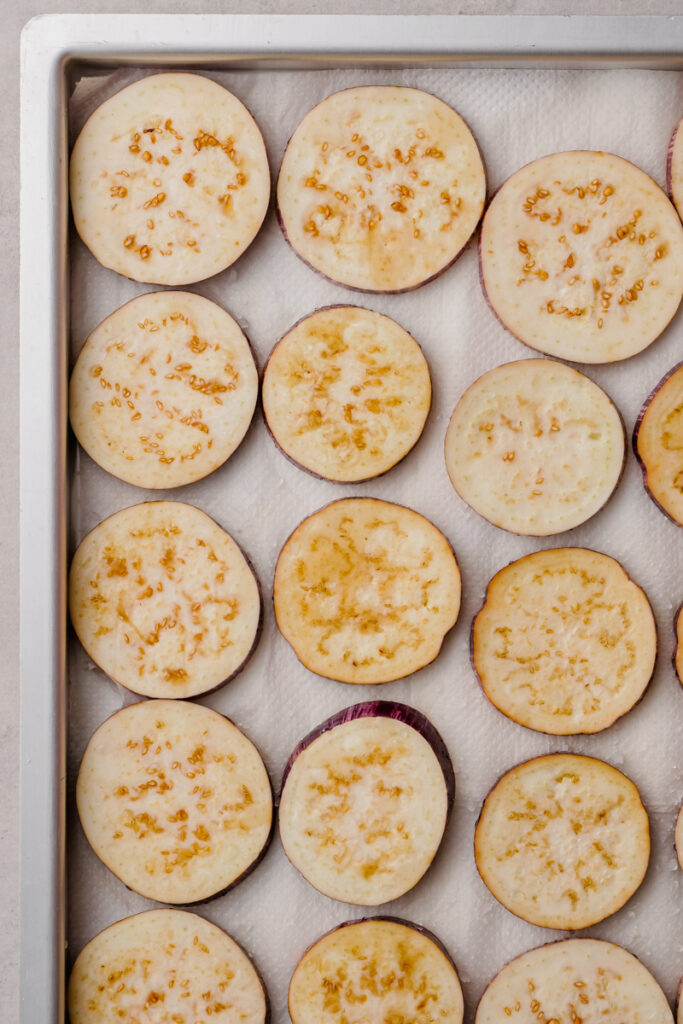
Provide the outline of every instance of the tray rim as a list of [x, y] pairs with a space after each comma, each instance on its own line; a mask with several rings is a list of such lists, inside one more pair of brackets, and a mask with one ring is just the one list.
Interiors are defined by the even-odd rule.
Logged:
[[[67, 105], [69, 80], [80, 67], [184, 65], [195, 68], [239, 66], [244, 69], [314, 68], [336, 65], [571, 68], [576, 69], [637, 68], [683, 71], [683, 16], [391, 15], [59, 15], [40, 15], [27, 23], [21, 36], [20, 345], [20, 837], [20, 1024], [62, 1024], [65, 1014], [65, 806], [67, 685], [66, 678], [66, 571], [68, 298]], [[227, 40], [219, 50], [215, 39]]]

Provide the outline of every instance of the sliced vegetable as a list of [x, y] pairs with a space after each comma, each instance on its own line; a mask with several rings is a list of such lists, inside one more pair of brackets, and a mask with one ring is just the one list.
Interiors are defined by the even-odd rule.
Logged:
[[186, 292], [165, 291], [141, 295], [111, 314], [89, 336], [75, 365], [70, 384], [70, 421], [76, 437], [91, 457], [107, 471], [129, 483], [148, 488], [168, 488], [190, 483], [211, 473], [231, 455], [243, 439], [252, 418], [258, 394], [258, 375], [248, 342], [236, 321], [220, 307], [201, 296]]
[[475, 830], [475, 857], [479, 873], [492, 894], [511, 912], [537, 926], [562, 929], [586, 928], [617, 912], [630, 898], [643, 880], [650, 856], [649, 820], [635, 785], [617, 769], [598, 759], [570, 754], [554, 754], [533, 759], [506, 772], [486, 798]]
[[683, 363], [679, 363], [662, 379], [646, 401], [638, 416], [633, 437], [633, 448], [642, 468], [644, 485], [650, 496], [663, 512], [679, 525], [683, 525]]
[[241, 880], [262, 858], [270, 838], [273, 819], [271, 784], [257, 748], [227, 719], [208, 708], [184, 701], [150, 700], [128, 706], [107, 719], [91, 737], [81, 763], [76, 790], [77, 806], [84, 831], [97, 856], [130, 888], [148, 898], [171, 904], [188, 904], [212, 898]]
[[455, 556], [446, 538], [427, 519], [408, 508], [372, 498], [349, 498], [331, 503], [302, 522], [285, 543], [275, 568], [274, 605], [278, 627], [304, 665], [321, 676], [351, 683], [379, 683], [401, 678], [431, 662], [438, 655], [444, 636], [457, 620], [460, 603], [460, 575]]
[[232, 264], [252, 242], [266, 214], [270, 193], [269, 167], [262, 136], [250, 113], [236, 97], [215, 82], [199, 74], [173, 73], [149, 75], [121, 90], [96, 109], [80, 133], [70, 159], [70, 193], [75, 226], [83, 241], [102, 265], [137, 281], [168, 285], [187, 284], [209, 278]]
[[453, 109], [435, 96], [417, 89], [387, 86], [362, 86], [334, 93], [312, 109], [298, 126], [285, 150], [277, 186], [277, 199], [284, 235], [300, 257], [331, 280], [362, 291], [387, 292], [408, 290], [424, 284], [447, 268], [461, 252], [481, 217], [485, 195], [485, 172], [475, 141], [467, 125]]
[[683, 604], [677, 611], [675, 619], [675, 627], [676, 643], [674, 655], [674, 667], [680, 682], [683, 684]]
[[431, 384], [428, 366], [420, 348], [411, 335], [390, 318], [355, 306], [337, 306], [318, 310], [295, 325], [274, 348], [265, 369], [262, 394], [266, 422], [277, 444], [291, 459], [316, 475], [340, 482], [355, 482], [381, 475], [402, 459], [420, 437], [431, 404]]
[[187, 698], [217, 688], [241, 670], [255, 646], [260, 627], [261, 603], [257, 579], [236, 542], [201, 510], [183, 503], [163, 501], [138, 504], [112, 515], [87, 535], [74, 555], [69, 578], [69, 608], [74, 629], [89, 655], [112, 679], [136, 693], [152, 697]]
[[445, 440], [446, 465], [453, 486], [463, 500], [493, 525], [522, 535], [545, 536], [572, 529], [590, 518], [606, 503], [619, 481], [625, 457], [624, 431], [620, 415], [608, 396], [593, 381], [571, 368], [552, 360], [530, 359], [500, 365], [479, 378], [462, 395], [452, 415]]
[[616, 560], [598, 552], [580, 548], [562, 548], [535, 552], [499, 570], [488, 585], [485, 603], [472, 624], [472, 661], [487, 698], [513, 721], [538, 731], [559, 735], [597, 732], [610, 726], [640, 700], [653, 674], [658, 640], [653, 613], [645, 593], [630, 579]]
[[670, 141], [667, 157], [667, 188], [670, 196], [681, 218], [683, 219], [683, 133], [681, 129], [682, 119], [675, 128]]
[[673, 1017], [666, 996], [652, 975], [635, 956], [614, 943], [592, 939], [567, 939], [532, 949], [508, 963], [488, 986], [477, 1008], [475, 1024], [499, 1024], [511, 1017], [518, 1024], [537, 1024], [541, 1021], [573, 1022], [587, 1024], [618, 1022], [624, 1024], [673, 1024]]
[[455, 966], [442, 945], [431, 933], [409, 922], [394, 918], [370, 918], [344, 923], [322, 937], [304, 954], [292, 976], [289, 989], [289, 1012], [293, 1024], [367, 1024], [376, 1022], [422, 1024], [444, 1021], [448, 1024], [462, 1024], [464, 1008], [461, 987]]
[[553, 356], [586, 363], [602, 363], [625, 359], [646, 348], [662, 332], [677, 311], [683, 292], [683, 227], [668, 197], [644, 172], [620, 157], [601, 152], [573, 151], [548, 155], [525, 166], [505, 181], [488, 208], [482, 226], [480, 244], [481, 278], [488, 301], [504, 326], [528, 346]]
[[674, 842], [679, 865], [683, 870], [683, 806], [682, 804], [678, 814], [675, 827]]
[[426, 872], [438, 850], [454, 800], [455, 782], [451, 760], [442, 738], [427, 718], [410, 706], [380, 701], [359, 704], [340, 712], [313, 730], [295, 749], [285, 770], [279, 809], [280, 834], [286, 855], [303, 876], [323, 894], [344, 902], [373, 906], [393, 900], [413, 888]]
[[119, 1021], [141, 1024], [190, 1023], [210, 1017], [212, 1024], [266, 1024], [269, 1014], [265, 989], [249, 958], [233, 939], [215, 925], [192, 913], [170, 909], [159, 909], [145, 912], [120, 920], [95, 936], [82, 950], [73, 966], [68, 989], [68, 1011], [71, 1024], [109, 1024]]

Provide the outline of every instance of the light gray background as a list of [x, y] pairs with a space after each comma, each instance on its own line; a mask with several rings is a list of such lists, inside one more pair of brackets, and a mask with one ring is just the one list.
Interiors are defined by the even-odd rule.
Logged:
[[190, 6], [186, 0], [148, 0], [137, 6], [130, 0], [111, 0], [106, 5], [80, 0], [18, 3], [14, 0], [0, 0], [0, 66], [3, 70], [3, 101], [0, 105], [0, 304], [0, 380], [3, 384], [2, 405], [5, 426], [0, 447], [0, 545], [0, 659], [5, 671], [0, 676], [0, 944], [0, 1020], [9, 1024], [18, 1018], [17, 972], [18, 878], [17, 820], [19, 765], [18, 730], [18, 341], [19, 60], [19, 38], [24, 22], [41, 13], [106, 11], [112, 13], [142, 12], [151, 13], [316, 13], [477, 14], [651, 14], [683, 14], [683, 0], [551, 0], [464, 0], [451, 4], [441, 0], [425, 0], [417, 5], [413, 0], [349, 0], [345, 5], [301, 0], [283, 0], [273, 6], [265, 2], [241, 3], [237, 0], [210, 0]]

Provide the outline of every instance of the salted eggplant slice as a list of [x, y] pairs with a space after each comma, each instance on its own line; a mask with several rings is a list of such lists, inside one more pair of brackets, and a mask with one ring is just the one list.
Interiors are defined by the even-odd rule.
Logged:
[[669, 194], [681, 218], [683, 219], [683, 133], [681, 129], [682, 119], [675, 128], [670, 141], [667, 157], [667, 186]]
[[277, 186], [277, 200], [283, 233], [298, 255], [328, 278], [348, 287], [371, 292], [393, 292], [414, 289], [441, 273], [455, 260], [471, 236], [482, 214], [485, 195], [485, 174], [479, 151], [468, 126], [450, 106], [431, 94], [412, 88], [389, 86], [362, 86], [333, 93], [311, 110], [297, 127], [284, 154]]
[[248, 956], [232, 938], [220, 928], [195, 914], [173, 909], [159, 909], [144, 912], [118, 921], [95, 936], [83, 949], [75, 961], [68, 985], [68, 1011], [71, 1024], [110, 1024], [119, 1020], [139, 1024], [159, 1024], [170, 1021], [187, 1024], [210, 1017], [212, 1024], [266, 1024], [269, 1016], [267, 996], [263, 985]]
[[455, 556], [446, 538], [429, 520], [408, 508], [372, 498], [350, 498], [333, 502], [304, 520], [285, 542], [277, 562], [274, 581], [274, 609], [279, 629], [306, 668], [324, 677], [356, 684], [382, 683], [406, 676], [433, 661], [439, 653], [444, 637], [457, 620], [461, 592], [460, 575]]
[[472, 661], [486, 696], [504, 715], [529, 728], [556, 735], [598, 732], [610, 726], [640, 700], [653, 674], [657, 649], [657, 637], [654, 617], [646, 595], [612, 557], [584, 548], [560, 548], [536, 552], [515, 561], [498, 572], [489, 584], [484, 605], [474, 619], [472, 631]]
[[633, 448], [642, 468], [644, 484], [648, 493], [663, 512], [679, 525], [683, 525], [683, 363], [679, 363], [662, 379], [646, 401], [638, 416], [633, 437]]
[[370, 918], [345, 923], [323, 936], [303, 955], [292, 976], [289, 988], [289, 1012], [293, 1024], [364, 1024], [368, 1022], [410, 1022], [414, 1024], [431, 1024], [435, 1021], [462, 1024], [464, 1009], [462, 991], [455, 966], [442, 945], [431, 933], [407, 921], [391, 918]]
[[438, 850], [454, 800], [455, 782], [451, 760], [442, 738], [426, 717], [411, 707], [391, 702], [367, 702], [345, 709], [313, 730], [295, 749], [285, 770], [279, 808], [279, 830], [285, 853], [302, 875], [319, 891], [342, 902], [373, 906], [393, 900], [413, 888], [426, 872]]
[[570, 754], [552, 754], [523, 763], [504, 774], [486, 798], [475, 831], [475, 859], [481, 877], [495, 898], [518, 917], [541, 927], [573, 930], [588, 927], [615, 913], [629, 900], [644, 878], [650, 855], [649, 820], [635, 784], [611, 765], [594, 758]]
[[259, 751], [234, 724], [213, 710], [187, 701], [152, 700], [130, 705], [107, 719], [91, 737], [81, 762], [76, 789], [77, 806], [83, 829], [95, 853], [129, 888], [150, 899], [172, 904], [189, 904], [212, 898], [241, 880], [260, 860], [270, 839], [273, 818], [271, 786]]
[[250, 425], [258, 394], [258, 375], [248, 342], [237, 322], [215, 303], [189, 292], [165, 291], [141, 295], [109, 315], [88, 337], [75, 364], [70, 383], [70, 421], [77, 438], [89, 455], [104, 469], [127, 482], [146, 488], [170, 488], [196, 481], [217, 469], [236, 450]]
[[552, 154], [526, 165], [503, 184], [489, 206], [482, 224], [480, 243], [481, 278], [486, 297], [504, 326], [530, 347], [556, 357], [586, 363], [604, 363], [625, 359], [643, 350], [660, 335], [678, 309], [683, 293], [683, 228], [671, 202], [655, 182], [632, 163], [611, 154], [586, 150]]
[[673, 1024], [673, 1016], [664, 992], [647, 968], [631, 953], [614, 943], [596, 939], [574, 938], [543, 945], [520, 955], [505, 966], [489, 985], [479, 1003], [474, 1024], [498, 1024], [510, 1018], [517, 1024], [536, 1024], [540, 1021], [577, 1022], [592, 1024], [615, 1022], [624, 1024]]
[[481, 376], [461, 396], [451, 418], [445, 440], [446, 465], [453, 486], [462, 499], [493, 525], [522, 535], [545, 536], [572, 529], [593, 516], [609, 499], [621, 476], [625, 454], [624, 431], [620, 415], [608, 396], [590, 378], [554, 360], [530, 359], [503, 364]]
[[261, 133], [250, 113], [237, 97], [212, 80], [201, 75], [175, 72], [148, 76], [128, 86], [100, 105], [87, 121], [74, 146], [70, 166], [70, 193], [75, 226], [83, 241], [101, 264], [135, 281], [178, 286], [203, 280], [227, 268], [243, 253], [258, 232], [270, 201], [270, 179], [267, 157]]
[[88, 654], [112, 679], [138, 694], [151, 697], [185, 698], [208, 692], [229, 680], [242, 668], [255, 646], [261, 623], [261, 601], [257, 580], [243, 553], [233, 539], [202, 511], [185, 503], [161, 501], [138, 504], [112, 515], [85, 536], [74, 556], [69, 576], [69, 608], [74, 629]]
[[339, 482], [356, 482], [381, 475], [402, 459], [419, 439], [431, 404], [431, 383], [427, 362], [416, 340], [395, 321], [376, 312], [353, 306], [336, 306], [322, 309], [299, 321], [275, 346], [264, 371], [262, 394], [265, 420], [277, 444], [292, 460], [316, 475]]

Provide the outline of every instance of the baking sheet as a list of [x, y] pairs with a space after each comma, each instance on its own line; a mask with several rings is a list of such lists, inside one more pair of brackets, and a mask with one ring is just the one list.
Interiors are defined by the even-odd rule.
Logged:
[[[226, 465], [204, 481], [168, 492], [144, 491], [111, 478], [74, 445], [69, 536], [71, 553], [86, 532], [114, 511], [143, 500], [164, 497], [195, 503], [228, 530], [253, 560], [265, 595], [265, 623], [259, 647], [242, 674], [202, 702], [229, 716], [259, 746], [277, 791], [289, 752], [311, 728], [342, 707], [374, 696], [411, 703], [433, 720], [449, 747], [456, 774], [456, 805], [439, 856], [420, 885], [380, 911], [421, 923], [439, 935], [458, 965], [470, 1023], [483, 988], [504, 963], [519, 952], [567, 934], [534, 927], [513, 917], [493, 899], [477, 875], [472, 852], [473, 830], [483, 798], [501, 773], [520, 761], [549, 751], [570, 750], [605, 758], [637, 783], [652, 821], [653, 846], [650, 870], [640, 891], [618, 915], [584, 933], [617, 941], [645, 960], [672, 1000], [683, 970], [683, 923], [679, 874], [673, 848], [673, 828], [683, 789], [679, 751], [683, 691], [671, 668], [674, 610], [683, 598], [679, 531], [646, 496], [632, 451], [617, 494], [603, 511], [577, 531], [539, 540], [516, 537], [489, 525], [460, 501], [448, 482], [442, 451], [446, 425], [458, 397], [472, 380], [495, 365], [534, 354], [506, 332], [487, 307], [479, 286], [475, 239], [454, 267], [426, 287], [402, 296], [360, 295], [326, 281], [300, 262], [283, 239], [272, 208], [258, 238], [232, 269], [190, 288], [228, 308], [247, 332], [261, 368], [276, 340], [298, 319], [319, 306], [349, 301], [393, 316], [420, 341], [430, 365], [434, 387], [433, 406], [422, 440], [402, 463], [379, 481], [343, 487], [313, 478], [286, 461], [268, 436], [259, 411], [242, 446]], [[463, 602], [459, 620], [435, 663], [406, 680], [363, 689], [320, 679], [302, 667], [275, 627], [270, 598], [274, 565], [283, 542], [302, 517], [329, 501], [354, 493], [405, 503], [430, 518], [453, 543], [463, 575]], [[531, 551], [566, 544], [591, 546], [618, 558], [651, 599], [659, 630], [660, 652], [656, 675], [642, 704], [608, 731], [593, 737], [553, 738], [527, 731], [499, 714], [484, 698], [469, 663], [469, 629], [490, 577], [504, 564]], [[274, 179], [285, 142], [308, 109], [335, 89], [370, 83], [402, 84], [428, 89], [456, 107], [472, 128], [485, 160], [490, 194], [517, 167], [545, 153], [572, 148], [605, 149], [632, 160], [663, 185], [668, 138], [683, 109], [683, 73], [650, 71], [398, 70], [207, 72], [247, 104], [264, 133]], [[301, 952], [327, 929], [369, 913], [319, 895], [287, 861], [276, 837], [264, 861], [244, 883], [199, 911], [231, 933], [252, 956], [269, 990], [275, 1024], [287, 1024], [287, 984]], [[75, 776], [87, 739], [102, 720], [133, 698], [96, 669], [72, 636], [69, 651], [68, 826], [69, 966], [86, 941], [114, 920], [156, 905], [126, 890], [91, 852], [75, 816]], [[96, 324], [128, 299], [149, 289], [102, 269], [72, 232], [70, 251], [72, 361]], [[642, 400], [683, 353], [683, 328], [680, 312], [663, 336], [644, 353], [620, 365], [584, 368], [616, 401], [630, 434]], [[70, 104], [72, 138], [96, 104], [144, 72], [129, 70], [80, 81]]]

